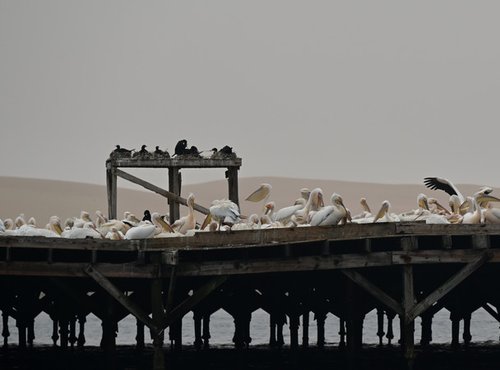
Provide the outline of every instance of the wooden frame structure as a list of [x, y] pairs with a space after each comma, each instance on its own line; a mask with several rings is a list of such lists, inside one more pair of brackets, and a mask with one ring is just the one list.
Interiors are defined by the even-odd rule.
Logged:
[[[138, 347], [144, 346], [144, 325], [152, 330], [155, 353], [155, 368], [163, 368], [163, 332], [168, 327], [179, 346], [182, 340], [177, 327], [186, 312], [194, 311], [196, 341], [202, 343], [201, 321], [206, 321], [215, 310], [222, 307], [235, 318], [235, 346], [248, 345], [251, 312], [259, 307], [271, 314], [271, 344], [279, 345], [283, 325], [280, 317], [290, 317], [290, 349], [298, 348], [299, 316], [304, 315], [303, 345], [309, 345], [305, 317], [314, 312], [318, 322], [318, 346], [324, 345], [324, 325], [327, 311], [341, 318], [341, 342], [353, 353], [361, 349], [363, 317], [375, 307], [381, 316], [378, 335], [382, 342], [384, 312], [388, 318], [387, 338], [392, 339], [392, 318], [399, 314], [401, 325], [401, 347], [409, 365], [414, 361], [414, 327], [416, 317], [422, 317], [422, 343], [430, 342], [432, 317], [443, 306], [452, 312], [453, 340], [458, 342], [458, 323], [461, 319], [468, 320], [468, 326], [464, 326], [464, 338], [470, 337], [470, 313], [481, 306], [499, 322], [500, 295], [488, 282], [500, 280], [500, 225], [428, 225], [420, 223], [359, 224], [328, 227], [314, 227], [198, 233], [190, 237], [121, 241], [99, 240], [80, 240], [34, 237], [0, 237], [0, 285], [4, 290], [4, 300], [0, 307], [4, 315], [14, 317], [20, 328], [20, 344], [30, 340], [29, 328], [38, 312], [46, 311], [60, 322], [61, 343], [67, 343], [70, 331], [68, 318], [83, 317], [91, 311], [103, 320], [103, 339], [109, 349], [114, 348], [114, 329], [121, 318], [130, 313], [138, 319]], [[472, 280], [477, 285], [467, 286], [464, 282]], [[108, 297], [105, 307], [98, 305]], [[38, 277], [29, 282], [25, 277]], [[8, 333], [3, 336], [6, 344]]]
[[[242, 163], [241, 158], [217, 158], [211, 159], [187, 156], [180, 156], [173, 158], [163, 158], [115, 157], [111, 156], [106, 162], [106, 177], [108, 201], [108, 215], [111, 220], [117, 218], [117, 178], [119, 177], [134, 183], [167, 198], [169, 204], [170, 222], [173, 222], [180, 217], [180, 204], [187, 205], [186, 199], [180, 196], [182, 183], [181, 168], [227, 168], [225, 173], [228, 183], [228, 199], [239, 205], [238, 186], [238, 171]], [[121, 170], [120, 168], [164, 168], [168, 169], [169, 189], [168, 191]], [[195, 205], [195, 210], [208, 215], [208, 209], [199, 205]]]

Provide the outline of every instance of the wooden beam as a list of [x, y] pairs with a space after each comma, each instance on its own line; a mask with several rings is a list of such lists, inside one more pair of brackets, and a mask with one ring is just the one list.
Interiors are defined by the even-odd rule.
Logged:
[[[178, 167], [172, 167], [168, 169], [169, 190], [169, 194], [170, 193], [180, 198], [181, 190], [181, 182], [182, 182], [180, 170]], [[180, 216], [179, 202], [169, 197], [168, 204], [169, 202], [169, 207], [170, 223], [174, 223]]]
[[486, 311], [495, 319], [499, 322], [500, 322], [500, 316], [498, 312], [492, 307], [487, 303], [486, 303], [481, 307]]
[[[184, 198], [170, 191], [168, 191], [148, 182], [130, 174], [119, 169], [116, 169], [116, 175], [120, 177], [143, 187], [158, 194], [167, 198], [171, 201], [179, 203], [187, 206], [187, 200]], [[195, 203], [194, 209], [199, 212], [205, 214], [209, 214], [209, 209]]]
[[121, 290], [120, 290], [114, 285], [102, 274], [94, 267], [92, 265], [88, 265], [85, 269], [85, 273], [91, 277], [110, 295], [114, 298], [124, 307], [132, 314], [152, 330], [156, 332], [158, 331], [158, 327], [152, 319], [135, 303], [126, 297]]
[[107, 188], [108, 210], [108, 215], [109, 219], [116, 219], [117, 207], [117, 179], [116, 168], [112, 166], [108, 160], [106, 163], [106, 178]]
[[168, 168], [172, 167], [187, 168], [223, 168], [234, 167], [239, 168], [242, 163], [242, 158], [195, 158], [178, 156], [180, 157], [155, 159], [156, 158], [111, 158], [107, 161], [114, 167], [146, 168]]
[[403, 313], [403, 309], [400, 304], [381, 289], [363, 276], [359, 272], [349, 269], [343, 269], [340, 271], [354, 282], [363, 288], [369, 293], [382, 303], [395, 312], [400, 315], [404, 314]]
[[167, 313], [163, 320], [162, 319], [161, 328], [164, 329], [171, 325], [174, 322], [181, 318], [191, 310], [201, 301], [222, 285], [228, 278], [227, 276], [219, 276], [212, 279], [197, 290], [193, 294], [193, 295], [186, 299], [177, 306]]
[[440, 299], [457, 286], [492, 257], [492, 253], [488, 250], [483, 252], [472, 261], [465, 266], [442, 285], [424, 299], [415, 305], [408, 313], [408, 319], [412, 320], [427, 310], [431, 306]]

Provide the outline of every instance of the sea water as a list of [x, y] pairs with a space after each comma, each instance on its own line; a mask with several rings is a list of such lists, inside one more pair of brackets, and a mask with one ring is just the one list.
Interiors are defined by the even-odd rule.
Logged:
[[[482, 308], [474, 312], [471, 319], [471, 333], [473, 342], [499, 342], [499, 323]], [[228, 313], [221, 309], [212, 314], [210, 320], [211, 345], [231, 345], [234, 332], [234, 320]], [[260, 309], [253, 312], [250, 327], [251, 345], [260, 345], [269, 343], [269, 314]], [[443, 309], [434, 316], [432, 326], [432, 343], [451, 343], [451, 324], [449, 311]], [[41, 345], [52, 344], [52, 322], [46, 313], [41, 313], [35, 320], [35, 345]], [[136, 318], [130, 315], [118, 322], [118, 332], [116, 340], [118, 345], [128, 345], [135, 344], [136, 328]], [[95, 346], [99, 345], [102, 334], [101, 320], [92, 314], [86, 317], [85, 330], [86, 345]], [[366, 315], [363, 327], [363, 344], [377, 344], [379, 340], [377, 334], [377, 320], [376, 309]], [[334, 345], [339, 343], [339, 319], [328, 313], [325, 324], [325, 340], [327, 345]], [[182, 340], [184, 345], [192, 345], [194, 341], [194, 326], [193, 315], [190, 311], [182, 320]], [[309, 322], [309, 345], [315, 345], [317, 338], [317, 327], [312, 313], [310, 313]], [[9, 318], [10, 343], [17, 344], [18, 333], [13, 319]], [[400, 336], [399, 321], [396, 316], [393, 322], [394, 339], [392, 343], [396, 343]], [[421, 330], [421, 321], [418, 317], [415, 321], [415, 343], [420, 342]], [[288, 326], [285, 326], [283, 331], [285, 344], [289, 344], [290, 336]], [[463, 320], [460, 324], [460, 341], [462, 341]], [[387, 320], [384, 316], [384, 331], [387, 332]], [[146, 329], [146, 342], [152, 343]], [[388, 340], [384, 338], [384, 344]]]

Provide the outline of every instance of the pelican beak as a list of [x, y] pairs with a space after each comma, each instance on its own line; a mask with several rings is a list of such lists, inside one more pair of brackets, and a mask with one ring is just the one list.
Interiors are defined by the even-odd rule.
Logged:
[[212, 219], [212, 217], [210, 213], [209, 213], [204, 220], [201, 226], [201, 230], [203, 230], [211, 223]]
[[386, 212], [385, 207], [382, 206], [375, 217], [373, 221], [374, 224], [377, 220], [378, 220], [384, 216], [385, 212]]
[[436, 203], [435, 203], [438, 209], [445, 212], [445, 213], [449, 215], [452, 213], [449, 211], [438, 202], [436, 200]]
[[166, 232], [173, 233], [174, 231], [171, 226], [160, 217], [157, 221], [161, 226], [163, 231]]
[[460, 205], [459, 209], [459, 213], [462, 215], [468, 212], [469, 208], [471, 208], [472, 204], [469, 203], [471, 202], [467, 199]]
[[324, 207], [324, 203], [323, 196], [320, 192], [318, 195], [318, 204], [320, 207]]
[[257, 202], [258, 202], [266, 198], [269, 194], [269, 188], [261, 186], [251, 194], [245, 199], [246, 201]]
[[500, 199], [490, 195], [485, 194], [480, 196], [479, 196], [476, 198], [478, 202], [478, 203], [489, 202], [500, 202]]
[[58, 234], [61, 235], [63, 231], [59, 223], [54, 223], [53, 226], [54, 231]]

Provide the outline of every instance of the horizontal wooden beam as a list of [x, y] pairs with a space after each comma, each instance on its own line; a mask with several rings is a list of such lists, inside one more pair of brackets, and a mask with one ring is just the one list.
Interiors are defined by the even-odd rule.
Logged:
[[[154, 192], [171, 200], [184, 205], [187, 206], [187, 200], [184, 198], [141, 179], [128, 173], [118, 169], [116, 169], [116, 175], [120, 177], [143, 187]], [[202, 213], [206, 215], [209, 214], [209, 209], [195, 203], [194, 208], [195, 210]]]
[[399, 315], [403, 315], [403, 309], [401, 305], [394, 299], [377, 286], [367, 279], [362, 275], [358, 272], [354, 270], [347, 270], [343, 269], [341, 272], [365, 290], [383, 304], [385, 305]]
[[219, 168], [240, 167], [242, 163], [242, 158], [221, 158], [217, 159], [203, 158], [191, 158], [181, 157], [156, 159], [152, 158], [137, 158], [109, 158], [106, 164], [112, 167], [148, 168], [168, 168], [172, 167], [185, 168]]
[[[177, 265], [176, 273], [178, 277], [197, 276], [210, 276], [256, 274], [278, 272], [313, 271], [405, 265], [440, 264], [460, 264], [472, 262], [486, 251], [472, 250], [412, 251], [414, 252], [377, 252], [358, 254], [319, 255], [313, 256], [269, 258], [267, 253], [266, 257], [247, 259], [237, 257], [225, 260], [208, 260], [206, 253], [203, 260], [195, 261], [183, 261], [181, 257]], [[89, 264], [81, 262], [55, 262], [51, 263], [31, 261], [14, 261], [10, 262], [0, 262], [0, 276], [30, 276], [71, 277], [87, 277], [83, 270]], [[122, 263], [101, 263], [94, 264], [107, 278], [144, 278], [149, 279], [158, 277], [158, 270], [156, 264]], [[500, 250], [486, 250], [493, 256], [487, 261], [493, 263], [500, 263]], [[170, 278], [166, 274], [163, 278]]]
[[84, 270], [86, 274], [93, 278], [104, 290], [122, 305], [126, 309], [139, 320], [155, 332], [159, 331], [156, 323], [134, 302], [124, 295], [122, 291], [118, 288], [94, 267], [92, 265], [88, 265]]

